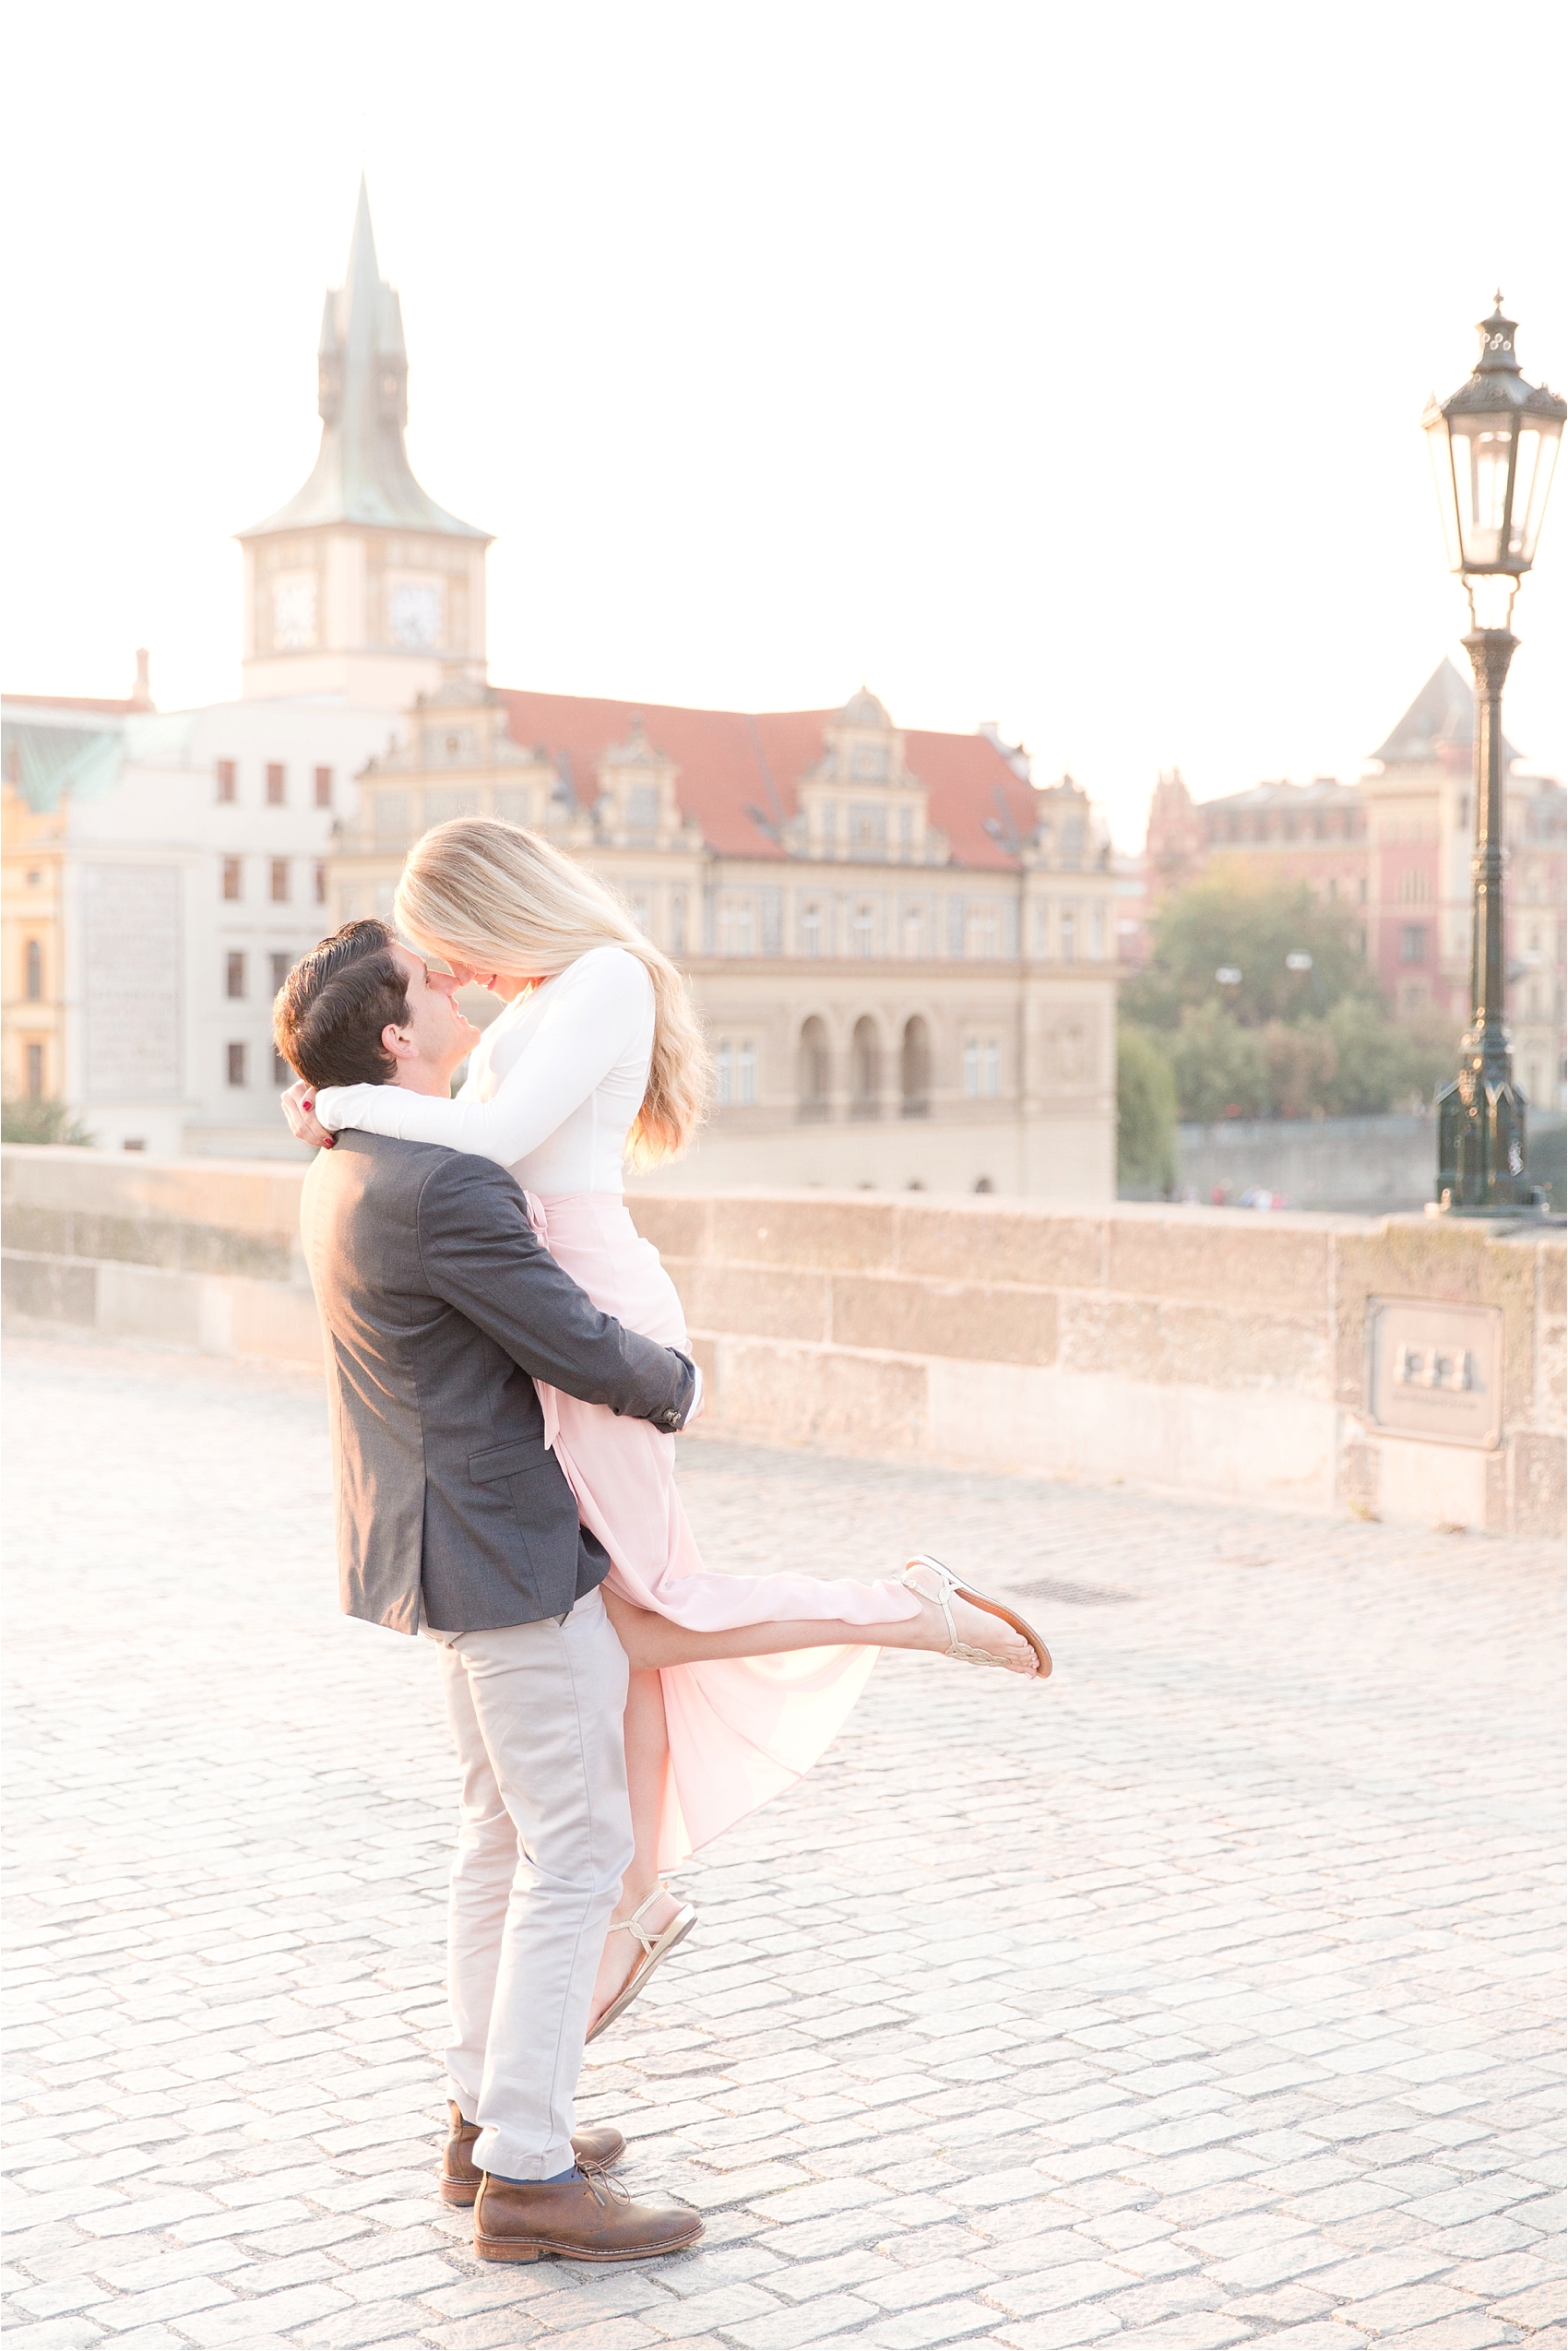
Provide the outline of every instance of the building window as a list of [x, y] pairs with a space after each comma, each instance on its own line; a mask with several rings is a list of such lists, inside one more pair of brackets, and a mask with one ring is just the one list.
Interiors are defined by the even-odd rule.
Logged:
[[1091, 959], [1103, 961], [1105, 955], [1105, 913], [1103, 906], [1097, 903], [1091, 910]]
[[914, 1015], [908, 1020], [904, 1028], [900, 1051], [901, 1115], [906, 1118], [921, 1118], [929, 1115], [929, 1076], [930, 1054], [927, 1024], [921, 1016]]
[[1072, 906], [1063, 906], [1060, 918], [1060, 955], [1063, 962], [1071, 962], [1076, 959], [1077, 944], [1076, 911]]
[[227, 1083], [231, 1088], [244, 1088], [246, 1084], [246, 1063], [247, 1048], [244, 1042], [239, 1041], [227, 1044]]
[[822, 910], [820, 906], [814, 902], [805, 907], [802, 920], [802, 944], [804, 956], [814, 958], [822, 955]]
[[293, 959], [288, 952], [273, 951], [270, 956], [271, 981], [272, 992], [275, 997], [284, 985], [293, 966]]
[[799, 1117], [803, 1121], [826, 1121], [830, 1113], [830, 1055], [826, 1027], [821, 1018], [814, 1015], [804, 1023], [801, 1034], [799, 1059]]
[[26, 1047], [26, 1088], [28, 1096], [34, 1099], [42, 1098], [44, 1092], [44, 1045], [41, 1042], [29, 1042]]
[[852, 847], [880, 851], [885, 848], [886, 836], [886, 810], [881, 804], [851, 803], [849, 810], [849, 840]]
[[720, 1040], [718, 1054], [718, 1097], [720, 1107], [753, 1105], [756, 1098], [756, 1051], [754, 1039]]
[[836, 850], [836, 808], [832, 802], [823, 803], [821, 811], [821, 834], [824, 854], [831, 856]]
[[229, 999], [243, 999], [245, 994], [245, 956], [243, 951], [230, 950], [226, 956], [226, 994]]
[[272, 1056], [273, 1084], [286, 1087], [293, 1083], [296, 1073], [274, 1045]]
[[914, 835], [914, 809], [906, 803], [898, 811], [898, 831], [900, 848], [906, 850], [912, 849]]
[[902, 920], [902, 942], [904, 956], [912, 959], [921, 959], [925, 952], [925, 911], [918, 906], [905, 908]]
[[266, 801], [268, 806], [282, 806], [285, 802], [285, 767], [280, 764], [273, 763], [266, 766]]
[[754, 953], [754, 905], [750, 897], [722, 900], [719, 912], [719, 952], [725, 956], [748, 956]]
[[318, 809], [331, 809], [333, 795], [333, 769], [329, 766], [317, 766], [314, 772], [315, 806]]
[[287, 903], [289, 898], [290, 864], [288, 859], [272, 859], [270, 862], [270, 897], [273, 903]]
[[677, 891], [671, 896], [670, 903], [670, 941], [671, 954], [678, 956], [684, 952], [686, 941], [686, 903], [684, 894]]
[[970, 958], [988, 960], [996, 958], [1000, 949], [1000, 929], [996, 907], [991, 901], [980, 901], [969, 908], [967, 928], [966, 951]]
[[43, 992], [42, 948], [41, 942], [36, 939], [28, 939], [25, 948], [25, 994], [28, 1001], [41, 1002]]
[[216, 764], [216, 800], [219, 804], [233, 804], [237, 799], [237, 767], [234, 760], [219, 760]]
[[1412, 870], [1405, 873], [1401, 877], [1399, 896], [1407, 903], [1425, 902], [1430, 896], [1430, 878], [1424, 871]]
[[1408, 964], [1425, 963], [1427, 952], [1427, 925], [1420, 923], [1402, 924], [1400, 934], [1400, 961]]
[[237, 857], [225, 857], [221, 862], [221, 894], [224, 900], [236, 901], [242, 897], [242, 860]]
[[325, 861], [316, 861], [315, 868], [315, 884], [314, 896], [316, 904], [323, 905], [327, 902], [327, 870]]
[[633, 920], [645, 935], [652, 935], [651, 896], [646, 891], [631, 893], [628, 902]]
[[997, 1039], [968, 1038], [963, 1046], [963, 1084], [965, 1096], [969, 1098], [994, 1098], [999, 1095], [1000, 1074], [1000, 1049]]
[[874, 908], [869, 905], [861, 904], [856, 908], [851, 926], [852, 950], [858, 957], [868, 958], [873, 955], [874, 943]]
[[875, 1119], [881, 1115], [881, 1045], [876, 1026], [870, 1016], [863, 1016], [856, 1023], [851, 1039], [851, 1118], [865, 1120]]

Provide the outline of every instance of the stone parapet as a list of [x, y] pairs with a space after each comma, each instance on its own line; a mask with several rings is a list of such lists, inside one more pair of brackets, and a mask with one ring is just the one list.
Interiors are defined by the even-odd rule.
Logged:
[[[1075, 1212], [1016, 1202], [782, 1193], [636, 1193], [631, 1209], [676, 1280], [708, 1384], [711, 1432], [882, 1457], [1125, 1483], [1300, 1510], [1540, 1535], [1563, 1526], [1564, 1241], [1560, 1228], [1130, 1205]], [[296, 1234], [302, 1170], [274, 1163], [139, 1162], [108, 1153], [10, 1147], [5, 1153], [6, 1312], [15, 1319], [232, 1353], [319, 1360], [319, 1336]]]

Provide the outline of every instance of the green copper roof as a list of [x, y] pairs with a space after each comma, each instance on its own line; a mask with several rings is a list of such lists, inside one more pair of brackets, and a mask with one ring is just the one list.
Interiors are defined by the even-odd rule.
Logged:
[[362, 178], [345, 284], [327, 293], [318, 358], [318, 405], [324, 430], [315, 469], [302, 489], [278, 512], [237, 535], [244, 539], [288, 529], [344, 523], [392, 527], [489, 540], [490, 535], [444, 511], [428, 497], [411, 472], [405, 445], [408, 362], [398, 293], [379, 275], [365, 182]]

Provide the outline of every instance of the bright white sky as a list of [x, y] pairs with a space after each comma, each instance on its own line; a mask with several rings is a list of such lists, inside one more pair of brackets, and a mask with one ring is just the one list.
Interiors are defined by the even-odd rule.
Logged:
[[[989, 717], [1032, 749], [1039, 781], [1070, 768], [1134, 844], [1157, 769], [1178, 763], [1200, 798], [1280, 775], [1354, 774], [1464, 628], [1462, 593], [1446, 574], [1419, 419], [1428, 393], [1462, 381], [1499, 282], [1532, 380], [1568, 380], [1568, 300], [1558, 172], [1568, 48], [1560, 0], [1484, 10], [1446, 0], [1069, 7], [1049, 0], [619, 0], [272, 1], [263, 9], [169, 0], [62, 0], [12, 17], [6, 165], [11, 179], [5, 683], [15, 690], [122, 693], [144, 642], [163, 707], [231, 695], [238, 678], [238, 554], [227, 534], [275, 509], [306, 476], [317, 444], [314, 358], [324, 288], [341, 280], [362, 155], [384, 270], [404, 299], [415, 470], [437, 501], [492, 531], [490, 670], [502, 684], [746, 708], [837, 705], [864, 678], [905, 723], [966, 730]], [[1559, 481], [1536, 576], [1521, 594], [1507, 731], [1538, 768], [1568, 773], [1568, 482]]]

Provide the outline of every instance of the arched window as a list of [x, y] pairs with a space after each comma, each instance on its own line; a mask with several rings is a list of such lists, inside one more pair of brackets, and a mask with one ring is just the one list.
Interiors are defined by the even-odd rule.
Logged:
[[36, 939], [28, 939], [25, 948], [25, 994], [28, 1001], [41, 1001], [43, 991], [42, 943]]
[[803, 1025], [800, 1039], [799, 1117], [803, 1121], [826, 1121], [830, 1115], [830, 1054], [827, 1030], [821, 1017], [813, 1015]]
[[875, 1023], [868, 1015], [856, 1022], [851, 1039], [851, 1117], [858, 1119], [877, 1119], [881, 1112], [881, 1045]]
[[906, 1118], [921, 1118], [929, 1115], [929, 1080], [930, 1054], [927, 1025], [921, 1016], [914, 1015], [904, 1026], [901, 1051], [901, 1115]]

